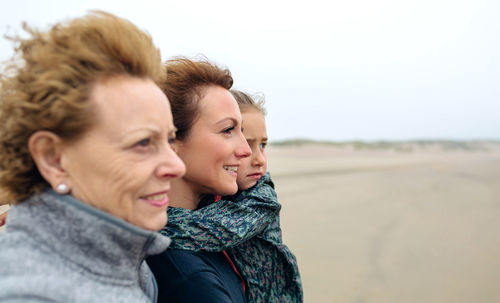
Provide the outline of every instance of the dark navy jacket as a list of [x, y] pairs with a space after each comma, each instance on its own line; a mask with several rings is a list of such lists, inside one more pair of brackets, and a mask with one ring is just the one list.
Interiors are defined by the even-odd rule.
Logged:
[[186, 303], [242, 303], [246, 302], [245, 296], [240, 279], [222, 252], [197, 252], [173, 249], [167, 249], [164, 253], [147, 258], [147, 262], [154, 274], [158, 284], [159, 295], [158, 302], [162, 303], [166, 302], [173, 303], [181, 302]]

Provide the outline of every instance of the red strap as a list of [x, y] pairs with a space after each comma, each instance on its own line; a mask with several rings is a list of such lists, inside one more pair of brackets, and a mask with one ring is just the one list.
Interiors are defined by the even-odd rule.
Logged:
[[224, 249], [222, 252], [232, 267], [236, 274], [239, 278], [244, 292], [246, 292], [246, 288], [244, 279], [243, 278], [238, 271], [236, 267], [232, 261], [228, 254]]
[[[236, 267], [228, 254], [224, 249], [222, 252], [240, 280], [240, 282], [242, 286], [244, 292], [246, 292], [246, 288], [244, 279], [243, 278], [238, 271]], [[216, 195], [214, 198], [214, 202], [217, 202], [221, 200], [221, 196], [220, 195]]]

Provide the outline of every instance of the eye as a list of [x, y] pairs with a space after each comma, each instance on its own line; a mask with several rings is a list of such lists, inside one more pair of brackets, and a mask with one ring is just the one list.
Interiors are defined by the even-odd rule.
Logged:
[[134, 146], [141, 147], [146, 147], [150, 145], [151, 141], [151, 139], [149, 138], [145, 138], [135, 143]]
[[236, 128], [233, 126], [226, 128], [222, 131], [222, 133], [227, 134], [231, 134], [231, 132]]
[[168, 143], [171, 145], [175, 143], [176, 139], [176, 137], [174, 136], [172, 136], [168, 138]]
[[266, 148], [267, 144], [267, 142], [263, 142], [259, 145], [260, 149], [264, 150]]

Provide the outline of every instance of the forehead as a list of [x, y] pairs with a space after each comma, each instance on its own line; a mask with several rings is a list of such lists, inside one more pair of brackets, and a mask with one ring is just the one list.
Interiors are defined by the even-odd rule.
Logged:
[[250, 111], [246, 111], [242, 113], [244, 133], [246, 137], [250, 136], [255, 137], [266, 137], [267, 135], [266, 130], [265, 117], [260, 111], [256, 110], [252, 110]]
[[260, 111], [256, 109], [251, 109], [253, 110], [249, 110], [242, 112], [242, 116], [243, 122], [246, 125], [256, 125], [261, 126], [261, 125], [265, 127], [265, 119], [264, 115]]
[[96, 122], [110, 126], [114, 124], [126, 125], [140, 122], [145, 123], [149, 121], [153, 123], [172, 123], [172, 121], [169, 102], [166, 97], [153, 81], [146, 79], [142, 79], [122, 76], [105, 80], [97, 83], [93, 86], [90, 99], [96, 105], [97, 118]]
[[215, 120], [227, 118], [232, 118], [241, 121], [241, 114], [238, 106], [236, 101], [232, 95], [227, 89], [217, 86], [209, 86], [203, 89], [202, 96], [199, 103], [201, 117], [206, 119]]

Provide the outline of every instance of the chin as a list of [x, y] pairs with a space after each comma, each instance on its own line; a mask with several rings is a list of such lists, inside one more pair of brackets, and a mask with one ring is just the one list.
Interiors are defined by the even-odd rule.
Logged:
[[234, 185], [230, 186], [221, 187], [216, 193], [217, 194], [222, 196], [233, 195], [238, 191], [238, 187], [235, 183]]
[[242, 182], [242, 184], [237, 186], [241, 190], [245, 190], [250, 188], [254, 186], [257, 182], [258, 181], [250, 181], [246, 182]]
[[139, 224], [133, 224], [135, 225], [146, 230], [154, 231], [158, 231], [162, 229], [167, 223], [168, 219], [165, 215], [163, 218], [148, 218]]

